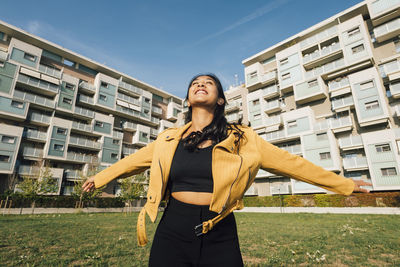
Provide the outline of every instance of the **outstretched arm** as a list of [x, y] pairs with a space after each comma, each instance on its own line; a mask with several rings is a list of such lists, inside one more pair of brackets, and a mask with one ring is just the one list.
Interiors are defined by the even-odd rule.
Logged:
[[262, 160], [261, 161], [261, 168], [276, 174], [286, 176], [305, 182], [309, 183], [340, 194], [349, 195], [353, 192], [368, 192], [368, 190], [360, 188], [360, 186], [367, 185], [372, 185], [361, 181], [354, 181], [351, 179], [343, 177], [314, 164], [308, 160], [297, 155], [292, 154], [269, 143], [257, 135], [256, 140]]

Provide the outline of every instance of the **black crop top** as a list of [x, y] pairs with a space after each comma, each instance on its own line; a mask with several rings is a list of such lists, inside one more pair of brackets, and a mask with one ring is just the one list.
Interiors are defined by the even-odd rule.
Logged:
[[214, 145], [210, 146], [190, 152], [184, 148], [184, 143], [180, 141], [174, 155], [171, 166], [168, 187], [171, 193], [174, 192], [184, 191], [203, 192], [213, 192], [212, 165], [212, 149]]

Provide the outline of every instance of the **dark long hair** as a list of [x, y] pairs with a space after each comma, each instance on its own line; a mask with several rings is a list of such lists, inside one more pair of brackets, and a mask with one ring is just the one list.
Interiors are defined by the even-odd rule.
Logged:
[[[200, 131], [195, 131], [191, 133], [185, 138], [183, 140], [185, 149], [192, 151], [196, 150], [199, 144], [206, 140], [211, 140], [213, 144], [218, 143], [227, 138], [228, 134], [228, 130], [233, 129], [232, 126], [236, 129], [240, 136], [239, 141], [244, 132], [237, 128], [237, 125], [242, 123], [240, 119], [239, 123], [229, 124], [225, 116], [225, 111], [226, 99], [221, 82], [215, 74], [211, 73], [206, 73], [204, 74], [199, 74], [193, 77], [190, 82], [188, 87], [185, 101], [188, 101], [189, 94], [189, 90], [193, 81], [201, 76], [205, 76], [209, 77], [213, 79], [216, 85], [218, 93], [218, 98], [223, 98], [225, 102], [221, 105], [217, 104], [214, 112], [214, 116], [212, 122]], [[185, 123], [192, 121], [192, 107], [190, 106], [186, 115], [185, 119]]]

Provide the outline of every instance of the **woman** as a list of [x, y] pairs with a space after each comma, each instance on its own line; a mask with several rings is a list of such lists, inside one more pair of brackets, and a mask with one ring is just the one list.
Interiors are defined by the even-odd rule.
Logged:
[[162, 200], [167, 200], [168, 203], [156, 231], [150, 253], [149, 266], [189, 266], [196, 265], [219, 266], [243, 266], [237, 234], [233, 210], [243, 208], [242, 197], [253, 182], [259, 168], [310, 183], [341, 194], [350, 195], [353, 191], [369, 192], [359, 186], [370, 184], [345, 178], [315, 165], [299, 156], [291, 154], [267, 142], [257, 135], [251, 128], [237, 124], [228, 124], [224, 115], [226, 101], [219, 78], [212, 74], [201, 74], [194, 77], [190, 82], [186, 98], [189, 108], [185, 126], [166, 130], [160, 134], [155, 141], [90, 178], [82, 186], [86, 192], [104, 185], [113, 179], [127, 177], [141, 172], [150, 167], [150, 179], [146, 204], [139, 214], [137, 229], [139, 245], [144, 246], [147, 242], [145, 230], [145, 214], [148, 214], [153, 223], [156, 219], [159, 205]]

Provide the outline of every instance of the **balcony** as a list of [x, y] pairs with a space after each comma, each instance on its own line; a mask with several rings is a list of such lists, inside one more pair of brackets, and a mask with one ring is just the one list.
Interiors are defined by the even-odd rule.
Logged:
[[331, 97], [333, 97], [349, 93], [351, 92], [351, 89], [349, 80], [346, 76], [345, 78], [337, 79], [334, 80], [329, 82], [328, 84], [328, 88], [329, 92], [331, 95]]
[[45, 114], [33, 111], [28, 113], [28, 120], [33, 123], [35, 124], [44, 125], [48, 125], [50, 124], [51, 116], [49, 116]]
[[400, 33], [400, 18], [398, 18], [384, 24], [374, 28], [374, 33], [375, 37], [378, 42], [383, 42], [399, 35]]
[[79, 103], [84, 104], [90, 105], [94, 105], [94, 98], [86, 95], [80, 94], [79, 93], [78, 98]]
[[28, 128], [25, 132], [24, 131], [23, 137], [39, 142], [46, 142], [47, 138], [47, 132], [41, 131], [40, 131], [33, 129]]
[[320, 84], [318, 80], [317, 79], [315, 80], [306, 82], [295, 85], [294, 88], [295, 101], [300, 104], [302, 104], [318, 100], [323, 99], [327, 97], [327, 94], [324, 89]]
[[380, 64], [380, 69], [382, 78], [386, 78], [390, 81], [396, 80], [400, 78], [400, 63], [398, 60], [394, 60], [381, 65]]
[[8, 54], [8, 53], [1, 50], [0, 51], [0, 61], [5, 62], [7, 60]]
[[348, 171], [356, 171], [368, 169], [368, 165], [367, 158], [365, 157], [352, 157], [350, 158], [343, 158], [343, 168]]
[[100, 150], [101, 148], [101, 144], [95, 141], [94, 141], [84, 138], [74, 136], [70, 136], [69, 141], [69, 146], [73, 146], [83, 148], [94, 150]]
[[79, 132], [90, 133], [94, 132], [93, 131], [93, 127], [92, 125], [79, 122], [73, 121], [72, 124], [72, 130], [75, 130]]
[[79, 85], [79, 89], [80, 89], [85, 92], [92, 94], [94, 94], [96, 91], [96, 87], [94, 85], [87, 82], [82, 81]]
[[17, 80], [17, 82], [21, 83], [28, 86], [31, 89], [41, 89], [36, 91], [38, 91], [46, 95], [53, 96], [57, 95], [59, 91], [59, 86], [49, 82], [41, 80], [37, 78], [25, 75], [21, 73], [19, 73]]
[[44, 152], [43, 148], [37, 148], [29, 146], [24, 146], [23, 149], [23, 153], [22, 153], [24, 157], [42, 158], [43, 158]]
[[134, 132], [137, 130], [137, 124], [134, 124], [136, 123], [125, 121], [127, 122], [124, 122], [122, 126], [123, 130]]
[[396, 6], [400, 4], [400, 0], [375, 0], [377, 1], [372, 1], [370, 5], [368, 5], [368, 8], [371, 15], [371, 18], [374, 19], [379, 16], [390, 11], [391, 11], [396, 8]]
[[54, 109], [55, 107], [55, 101], [50, 99], [33, 94], [21, 91], [15, 89], [13, 94], [14, 98], [26, 101], [46, 109]]
[[126, 117], [132, 116], [137, 117], [141, 117], [141, 113], [139, 111], [135, 110], [132, 109], [127, 107], [118, 105], [118, 102], [116, 106], [116, 111], [120, 112], [120, 114]]
[[341, 47], [339, 42], [334, 42], [328, 46], [325, 46], [321, 48], [321, 50], [317, 49], [313, 52], [308, 54], [303, 55], [303, 64], [305, 68], [312, 68], [318, 65], [326, 63], [335, 59], [339, 57], [339, 54], [343, 54], [342, 53]]
[[152, 114], [160, 116], [162, 115], [162, 108], [156, 106], [152, 106], [152, 110], [151, 108]]
[[252, 91], [261, 88], [266, 85], [275, 82], [278, 78], [277, 74], [277, 70], [274, 70], [260, 74], [257, 71], [256, 75], [251, 75], [253, 76], [248, 75], [246, 86], [249, 91]]
[[225, 116], [227, 120], [229, 123], [236, 122], [239, 120], [240, 116], [238, 113], [230, 113], [232, 114], [228, 114]]
[[270, 142], [274, 142], [279, 141], [287, 139], [285, 138], [287, 137], [284, 129], [277, 131], [269, 132], [265, 134], [265, 140], [269, 141]]
[[113, 138], [122, 139], [123, 139], [123, 132], [117, 131], [114, 130], [113, 133]]
[[341, 138], [338, 139], [340, 149], [344, 151], [350, 150], [364, 148], [361, 135], [349, 135], [349, 136]]
[[263, 89], [263, 98], [266, 99], [272, 98], [280, 95], [279, 89], [277, 85], [271, 85], [273, 86], [269, 86]]
[[122, 147], [122, 152], [124, 156], [126, 156], [134, 153], [138, 150], [137, 149], [125, 146]]
[[395, 116], [399, 118], [400, 118], [400, 104], [396, 104], [398, 105], [392, 107], [393, 112], [394, 110], [393, 114], [394, 112], [393, 116]]
[[98, 157], [96, 156], [91, 155], [87, 154], [72, 152], [73, 151], [68, 151], [67, 154], [67, 160], [74, 161], [72, 162], [89, 163], [98, 163]]
[[346, 131], [350, 131], [353, 127], [352, 120], [350, 116], [346, 116], [348, 117], [343, 117], [335, 119], [330, 119], [329, 122], [330, 127], [334, 133], [337, 133]]
[[20, 165], [18, 169], [18, 173], [21, 175], [34, 175], [39, 173], [40, 169], [40, 168], [36, 166], [24, 165]]
[[93, 119], [94, 117], [94, 111], [86, 109], [81, 107], [75, 106], [74, 114], [87, 119]]
[[268, 178], [272, 177], [276, 177], [277, 175], [273, 173], [260, 169], [259, 168], [258, 174], [257, 172], [256, 178], [263, 178], [268, 177]]
[[236, 112], [234, 111], [239, 111], [240, 109], [240, 102], [238, 101], [231, 101], [233, 102], [229, 102], [225, 107], [225, 112], [227, 113]]
[[135, 98], [118, 92], [117, 97], [117, 98], [122, 100], [130, 104], [136, 105], [136, 106], [140, 107], [141, 105], [140, 101], [139, 100]]
[[121, 81], [119, 81], [119, 87], [128, 91], [135, 94], [135, 95], [140, 96], [143, 94], [143, 90], [135, 86], [125, 82]]
[[313, 128], [314, 132], [318, 132], [325, 131], [328, 129], [330, 129], [329, 120], [323, 120], [318, 122], [313, 125], [314, 126]]
[[280, 146], [280, 148], [289, 152], [292, 154], [302, 154], [301, 144], [295, 144], [297, 145], [284, 146]]
[[82, 174], [84, 173], [80, 170], [73, 170], [67, 169], [64, 171], [66, 179], [70, 181], [75, 181], [82, 180], [84, 178]]
[[150, 131], [150, 136], [157, 137], [158, 135], [158, 130], [156, 129], [151, 128]]
[[56, 78], [59, 79], [61, 79], [61, 70], [58, 69], [53, 67], [48, 66], [41, 64], [39, 64], [39, 70], [40, 72]]
[[308, 71], [306, 71], [305, 76], [306, 79], [310, 79], [316, 77], [320, 75], [324, 75], [337, 70], [341, 68], [345, 67], [345, 63], [344, 58], [339, 58], [341, 59], [338, 59], [318, 67], [312, 69]]
[[276, 112], [281, 110], [281, 104], [279, 100], [275, 100], [271, 101], [267, 101], [263, 106], [263, 108], [264, 112], [268, 114]]
[[337, 35], [338, 31], [336, 24], [335, 26], [329, 28], [323, 31], [313, 35], [304, 40], [300, 42], [300, 47], [302, 50], [313, 45], [331, 37], [335, 35]]
[[274, 116], [270, 116], [264, 119], [264, 124], [266, 127], [265, 132], [277, 131], [282, 124], [282, 118], [280, 115], [276, 115]]
[[400, 82], [395, 82], [397, 83], [393, 83], [389, 84], [390, 92], [393, 98], [400, 98]]
[[336, 112], [338, 112], [346, 110], [354, 107], [354, 103], [353, 98], [351, 95], [349, 96], [334, 100], [331, 101], [332, 106], [332, 110], [333, 110]]

